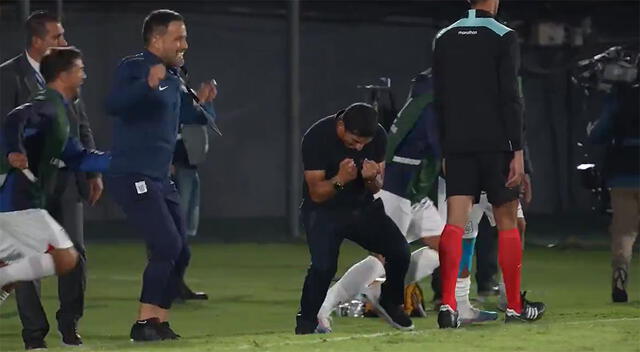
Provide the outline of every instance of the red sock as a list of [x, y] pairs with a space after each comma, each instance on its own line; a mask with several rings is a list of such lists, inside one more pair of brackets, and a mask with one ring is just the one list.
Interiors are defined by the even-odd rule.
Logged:
[[517, 228], [509, 230], [499, 231], [498, 252], [498, 260], [502, 271], [507, 297], [507, 308], [511, 309], [520, 314], [522, 310], [520, 295], [521, 276], [522, 256], [522, 248], [520, 235]]
[[441, 237], [439, 247], [440, 275], [441, 279], [442, 299], [442, 304], [450, 306], [453, 310], [457, 310], [455, 291], [456, 283], [459, 271], [459, 267], [462, 254], [462, 239], [464, 232], [463, 228], [453, 225], [447, 224], [444, 228]]

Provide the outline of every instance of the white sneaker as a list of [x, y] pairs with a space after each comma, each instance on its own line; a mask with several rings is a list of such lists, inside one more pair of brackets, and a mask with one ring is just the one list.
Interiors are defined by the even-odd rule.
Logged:
[[487, 311], [481, 310], [472, 306], [466, 308], [458, 308], [459, 318], [462, 324], [467, 324], [483, 322], [489, 321], [493, 321], [497, 320], [498, 316], [498, 312]]

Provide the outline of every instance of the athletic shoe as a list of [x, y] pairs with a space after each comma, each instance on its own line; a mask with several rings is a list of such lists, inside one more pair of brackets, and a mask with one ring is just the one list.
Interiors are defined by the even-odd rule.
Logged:
[[0, 288], [0, 306], [8, 299], [11, 293], [11, 292], [4, 289], [5, 288]]
[[317, 320], [313, 321], [308, 321], [303, 319], [301, 313], [296, 314], [296, 321], [295, 334], [297, 335], [301, 335], [312, 334], [316, 333], [316, 329], [318, 325], [318, 321]]
[[521, 294], [522, 310], [520, 314], [511, 309], [506, 309], [505, 319], [505, 323], [522, 322], [532, 322], [537, 320], [541, 318], [545, 312], [546, 308], [545, 304], [541, 302], [531, 302], [525, 299], [526, 292]]
[[499, 294], [499, 285], [494, 279], [490, 279], [489, 281], [482, 283], [478, 283], [478, 296], [485, 298], [491, 296], [495, 296]]
[[628, 275], [626, 270], [623, 268], [616, 268], [613, 275], [612, 290], [612, 298], [613, 302], [618, 303], [623, 303], [628, 302], [628, 295], [626, 291], [626, 283]]
[[482, 322], [493, 321], [497, 320], [498, 316], [497, 312], [481, 310], [472, 306], [467, 310], [463, 310], [459, 309], [459, 317], [461, 324], [481, 323]]
[[162, 329], [161, 324], [158, 318], [148, 318], [150, 319], [136, 321], [133, 325], [131, 329], [130, 335], [131, 341], [136, 342], [143, 342], [158, 341], [163, 340], [161, 333]]
[[460, 327], [461, 321], [460, 321], [458, 312], [453, 310], [449, 305], [441, 305], [440, 310], [438, 314], [438, 324], [441, 329], [450, 328], [456, 328]]
[[207, 300], [209, 299], [207, 293], [203, 292], [195, 292], [188, 287], [185, 283], [183, 283], [180, 288], [180, 292], [178, 298], [182, 300]]
[[331, 322], [331, 318], [327, 317], [325, 318], [319, 318], [318, 320], [318, 324], [314, 332], [315, 333], [319, 334], [323, 334], [332, 333]]
[[82, 346], [83, 342], [80, 335], [78, 333], [76, 327], [65, 327], [63, 328], [59, 328], [59, 331], [62, 338], [62, 343], [67, 346]]
[[388, 304], [388, 303], [380, 301], [372, 302], [376, 311], [378, 312], [379, 316], [385, 320], [392, 326], [397, 329], [405, 331], [410, 331], [414, 329], [414, 325], [408, 315], [403, 310], [401, 305]]
[[159, 335], [161, 336], [162, 340], [176, 340], [182, 337], [176, 333], [172, 330], [168, 321], [166, 322], [161, 322], [159, 326]]
[[25, 342], [25, 350], [45, 350], [47, 349], [47, 345], [44, 340], [33, 340], [31, 341]]

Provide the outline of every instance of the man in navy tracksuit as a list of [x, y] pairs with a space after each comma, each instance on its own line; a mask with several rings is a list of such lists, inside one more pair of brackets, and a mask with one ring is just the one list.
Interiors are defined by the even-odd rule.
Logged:
[[[168, 314], [172, 302], [178, 294], [179, 281], [188, 264], [190, 257], [177, 190], [169, 178], [170, 166], [180, 123], [206, 123], [206, 119], [186, 91], [178, 75], [178, 68], [184, 64], [183, 55], [187, 48], [185, 23], [181, 14], [168, 10], [157, 10], [150, 13], [145, 19], [142, 32], [146, 49], [142, 53], [123, 59], [118, 67], [113, 86], [106, 103], [107, 112], [115, 117], [114, 122], [110, 189], [117, 203], [121, 206], [131, 226], [143, 236], [149, 251], [149, 260], [144, 273], [138, 320], [131, 329], [131, 340], [136, 341], [152, 341], [179, 338], [169, 327]], [[213, 87], [209, 84], [203, 84], [198, 92], [200, 103], [210, 102], [213, 98]]]

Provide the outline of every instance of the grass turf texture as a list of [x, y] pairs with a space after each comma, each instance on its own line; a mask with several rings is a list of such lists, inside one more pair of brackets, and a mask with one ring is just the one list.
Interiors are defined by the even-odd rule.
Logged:
[[[397, 332], [380, 319], [366, 318], [334, 318], [334, 333], [326, 335], [293, 336], [294, 319], [308, 259], [306, 246], [302, 244], [196, 244], [193, 248], [193, 257], [187, 280], [192, 288], [209, 292], [210, 300], [175, 305], [171, 321], [174, 329], [184, 337], [181, 341], [146, 344], [129, 343], [128, 333], [135, 316], [145, 253], [142, 244], [125, 243], [121, 244], [89, 244], [89, 276], [85, 315], [79, 328], [86, 345], [78, 351], [235, 351], [475, 351], [640, 351], [640, 265], [635, 257], [631, 271], [630, 304], [610, 304], [609, 252], [529, 248], [525, 251], [523, 281], [531, 299], [544, 301], [549, 308], [543, 320], [533, 324], [504, 326], [502, 313], [498, 322], [480, 324], [458, 330], [437, 330], [436, 313], [430, 312], [428, 318], [414, 319], [416, 331], [412, 333]], [[22, 350], [19, 322], [13, 298], [0, 307], [0, 351]], [[55, 313], [57, 306], [55, 279], [50, 278], [43, 281], [43, 303], [50, 319], [51, 331], [47, 339], [50, 351], [71, 351], [62, 346], [56, 330]], [[366, 253], [354, 244], [344, 243], [340, 257], [338, 276]], [[426, 281], [423, 286], [427, 295], [432, 296]], [[487, 308], [495, 307], [495, 299], [487, 303]]]

